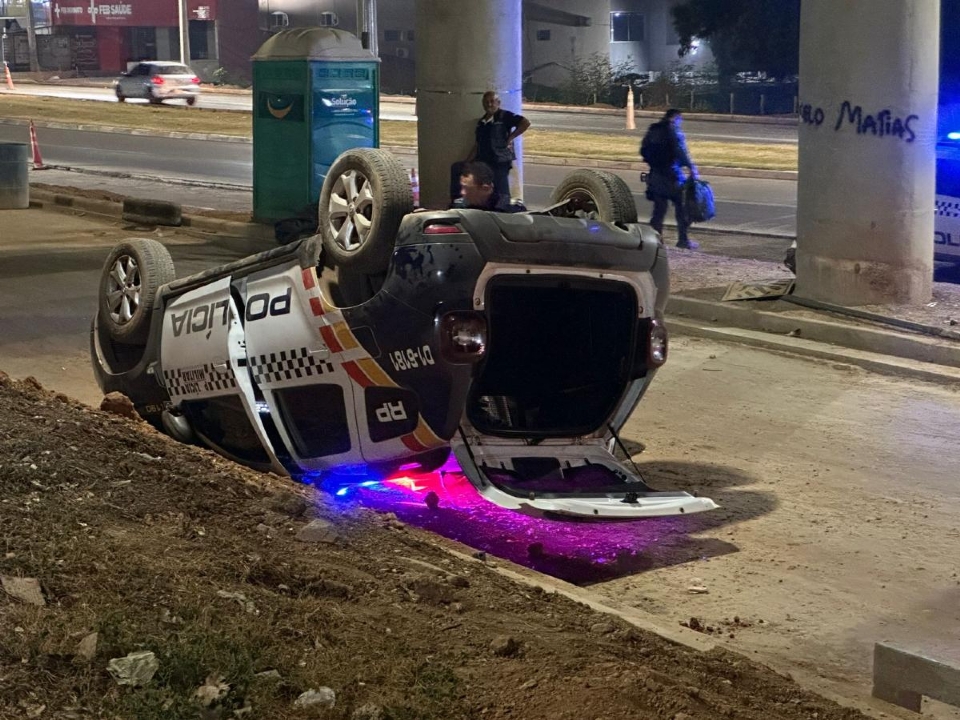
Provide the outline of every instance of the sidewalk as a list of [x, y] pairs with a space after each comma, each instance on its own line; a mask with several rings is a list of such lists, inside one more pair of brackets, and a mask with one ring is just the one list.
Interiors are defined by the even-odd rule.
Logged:
[[[875, 371], [909, 376], [960, 386], [960, 285], [937, 281], [931, 303], [920, 306], [891, 305], [855, 308], [865, 317], [853, 317], [842, 307], [835, 312], [800, 305], [787, 299], [723, 302], [721, 298], [732, 282], [756, 283], [793, 277], [779, 262], [790, 239], [763, 239], [735, 233], [711, 233], [706, 228], [697, 233], [702, 249], [694, 252], [673, 249], [673, 230], [664, 232], [670, 251], [672, 296], [668, 308], [670, 330], [857, 365]], [[46, 210], [96, 214], [114, 218], [120, 215], [124, 196], [181, 204], [187, 230], [221, 240], [230, 238], [250, 253], [275, 247], [272, 228], [247, 222], [251, 206], [250, 189], [223, 187], [216, 188], [50, 170], [32, 175], [31, 204]]]

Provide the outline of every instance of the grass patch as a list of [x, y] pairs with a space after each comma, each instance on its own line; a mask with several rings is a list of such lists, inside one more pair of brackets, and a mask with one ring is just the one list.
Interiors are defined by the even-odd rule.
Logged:
[[[169, 132], [208, 133], [248, 138], [252, 136], [251, 114], [172, 105], [151, 106], [140, 103], [113, 103], [4, 95], [0, 99], [0, 116], [11, 119], [122, 127]], [[578, 158], [620, 162], [638, 160], [639, 132], [636, 136], [542, 130], [534, 127], [524, 135], [524, 151], [531, 156]], [[690, 141], [691, 153], [699, 165], [757, 169], [796, 170], [798, 150], [794, 145], [731, 143], [708, 141]], [[385, 120], [381, 122], [381, 143], [385, 146], [417, 147], [417, 123]]]

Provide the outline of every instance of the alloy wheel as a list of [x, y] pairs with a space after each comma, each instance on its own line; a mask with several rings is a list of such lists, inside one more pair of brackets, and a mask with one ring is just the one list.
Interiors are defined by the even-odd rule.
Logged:
[[349, 170], [339, 176], [333, 185], [328, 206], [328, 215], [331, 234], [335, 236], [337, 245], [347, 252], [356, 252], [368, 239], [372, 223], [375, 204], [373, 189], [369, 179], [359, 171]]
[[135, 259], [128, 255], [123, 255], [117, 258], [109, 274], [106, 292], [108, 305], [110, 309], [110, 317], [116, 325], [122, 326], [130, 322], [140, 308], [142, 284], [139, 265]]

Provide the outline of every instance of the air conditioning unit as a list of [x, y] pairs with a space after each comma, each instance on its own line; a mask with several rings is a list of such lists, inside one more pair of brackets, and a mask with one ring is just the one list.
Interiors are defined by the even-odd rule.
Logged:
[[321, 12], [319, 19], [319, 25], [323, 27], [336, 27], [339, 23], [338, 15], [334, 12]]
[[396, 56], [400, 58], [405, 58], [403, 59], [409, 58], [409, 51], [407, 48], [399, 47], [395, 49]]
[[271, 29], [280, 29], [289, 26], [289, 17], [287, 13], [279, 11], [271, 12]]

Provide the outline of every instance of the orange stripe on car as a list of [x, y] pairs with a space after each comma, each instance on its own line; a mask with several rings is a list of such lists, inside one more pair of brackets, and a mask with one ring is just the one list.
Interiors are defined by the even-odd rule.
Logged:
[[346, 322], [338, 322], [332, 326], [341, 345], [344, 350], [352, 350], [360, 346]]
[[407, 448], [415, 452], [421, 452], [430, 449], [415, 438], [412, 434], [401, 436], [401, 440]]

